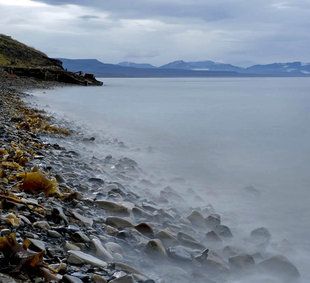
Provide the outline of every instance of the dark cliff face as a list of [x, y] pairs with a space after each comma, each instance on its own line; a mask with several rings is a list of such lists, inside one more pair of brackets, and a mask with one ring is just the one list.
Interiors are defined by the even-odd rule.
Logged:
[[61, 61], [54, 59], [50, 58], [45, 54], [33, 48], [19, 42], [15, 40], [8, 36], [0, 34], [0, 65], [4, 66], [29, 68], [30, 67], [41, 67], [55, 69], [63, 69]]

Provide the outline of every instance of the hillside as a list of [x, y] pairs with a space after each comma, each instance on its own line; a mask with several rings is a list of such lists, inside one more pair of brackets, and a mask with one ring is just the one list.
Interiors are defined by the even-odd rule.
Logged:
[[62, 69], [62, 62], [58, 60], [50, 58], [45, 54], [35, 49], [17, 41], [6, 35], [0, 34], [0, 66], [29, 68], [30, 67], [34, 68], [39, 67], [51, 68]]

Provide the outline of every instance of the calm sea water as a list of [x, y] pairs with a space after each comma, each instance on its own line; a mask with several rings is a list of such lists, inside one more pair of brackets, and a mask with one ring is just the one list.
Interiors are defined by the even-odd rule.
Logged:
[[[260, 226], [266, 226], [271, 232], [276, 244], [287, 238], [292, 247], [287, 255], [300, 269], [306, 282], [310, 282], [308, 267], [310, 262], [310, 78], [215, 78], [167, 79], [103, 79], [105, 87], [74, 87], [35, 92], [41, 105], [49, 105], [52, 111], [83, 124], [97, 136], [116, 138], [126, 143], [127, 151], [122, 153], [137, 160], [142, 167], [166, 177], [177, 176], [182, 177], [212, 203], [218, 211], [226, 215], [226, 220], [242, 231], [247, 231]], [[243, 189], [249, 186], [254, 187], [250, 190]]]

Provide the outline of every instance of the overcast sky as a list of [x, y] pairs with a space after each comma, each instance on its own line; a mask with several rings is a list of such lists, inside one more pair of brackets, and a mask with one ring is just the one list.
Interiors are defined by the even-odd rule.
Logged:
[[210, 60], [247, 66], [256, 63], [299, 61], [310, 62], [310, 0], [70, 0], [0, 0], [0, 32], [11, 36], [16, 39], [43, 51], [51, 57], [80, 58], [95, 58], [104, 62], [117, 63], [121, 61], [147, 62], [157, 65], [180, 59], [187, 61]]

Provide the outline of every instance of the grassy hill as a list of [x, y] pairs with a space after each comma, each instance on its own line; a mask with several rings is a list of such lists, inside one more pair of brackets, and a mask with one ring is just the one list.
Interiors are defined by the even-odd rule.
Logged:
[[58, 60], [50, 58], [45, 54], [35, 49], [17, 41], [6, 35], [0, 34], [0, 66], [29, 68], [30, 67], [34, 68], [39, 67], [58, 69], [62, 69], [62, 62]]

